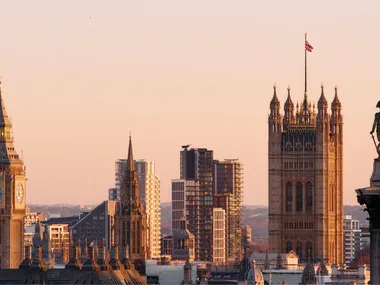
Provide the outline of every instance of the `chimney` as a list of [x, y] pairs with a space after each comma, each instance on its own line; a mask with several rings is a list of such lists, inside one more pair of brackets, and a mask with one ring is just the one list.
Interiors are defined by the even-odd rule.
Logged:
[[79, 246], [75, 245], [71, 245], [70, 250], [70, 259], [68, 263], [66, 264], [65, 268], [68, 269], [82, 269], [83, 266], [81, 262], [78, 257], [79, 257]]
[[19, 268], [29, 268], [32, 262], [31, 249], [31, 245], [26, 245], [25, 248], [25, 258], [20, 265]]

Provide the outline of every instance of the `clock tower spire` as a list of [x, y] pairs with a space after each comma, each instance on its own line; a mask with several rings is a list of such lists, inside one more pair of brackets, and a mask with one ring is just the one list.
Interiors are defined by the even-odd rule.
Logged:
[[17, 153], [14, 147], [13, 142], [12, 124], [7, 114], [3, 100], [0, 85], [0, 264], [1, 268], [18, 268], [23, 258], [23, 246], [24, 220], [26, 204], [25, 180], [25, 168], [23, 162]]

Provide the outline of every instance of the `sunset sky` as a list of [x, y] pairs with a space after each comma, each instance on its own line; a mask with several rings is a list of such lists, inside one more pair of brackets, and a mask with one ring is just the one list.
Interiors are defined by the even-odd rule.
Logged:
[[344, 114], [344, 204], [357, 204], [354, 189], [368, 185], [376, 152], [369, 134], [380, 95], [380, 32], [379, 1], [159, 1], [0, 1], [0, 68], [2, 95], [8, 113], [12, 119], [16, 150], [23, 155], [27, 171], [27, 203], [46, 203], [96, 204], [108, 198], [108, 189], [114, 187], [114, 163], [119, 158], [127, 158], [128, 136], [131, 130], [135, 159], [155, 160], [157, 173], [161, 179], [161, 201], [170, 201], [170, 180], [179, 178], [179, 153], [183, 144], [213, 149], [215, 159], [239, 158], [244, 165], [244, 204], [267, 204], [268, 195], [267, 120], [275, 82], [282, 106], [286, 98], [286, 87], [290, 85], [293, 102], [303, 99], [304, 65], [304, 33], [308, 32], [308, 41], [315, 48], [308, 56], [308, 97], [316, 103], [320, 94], [320, 84], [324, 82], [326, 99], [331, 103], [336, 83]]

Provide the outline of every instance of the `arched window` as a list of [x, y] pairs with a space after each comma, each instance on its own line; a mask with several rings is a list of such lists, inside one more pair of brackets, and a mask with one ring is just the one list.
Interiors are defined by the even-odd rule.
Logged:
[[286, 212], [292, 212], [293, 196], [293, 192], [292, 194], [293, 189], [291, 181], [286, 184]]
[[302, 250], [303, 252], [303, 247], [301, 242], [297, 242], [296, 252], [300, 259], [303, 258], [303, 254]]
[[313, 205], [313, 191], [312, 184], [311, 182], [307, 182], [306, 188], [307, 190], [307, 211], [312, 211]]
[[306, 244], [307, 258], [312, 258], [313, 256], [313, 252], [312, 243], [309, 241], [307, 241]]
[[286, 253], [291, 252], [289, 251], [293, 250], [293, 242], [288, 240], [286, 243]]
[[303, 192], [302, 183], [298, 182], [296, 188], [296, 211], [302, 211], [303, 209]]

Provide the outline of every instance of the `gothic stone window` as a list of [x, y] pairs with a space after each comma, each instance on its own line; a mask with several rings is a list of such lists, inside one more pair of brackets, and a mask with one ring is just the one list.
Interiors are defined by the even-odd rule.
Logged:
[[312, 211], [313, 205], [313, 191], [312, 184], [309, 180], [309, 183], [308, 181], [306, 185], [307, 193], [307, 211]]
[[302, 211], [303, 205], [303, 190], [302, 183], [300, 182], [298, 182], [296, 186], [296, 211]]
[[297, 242], [296, 252], [300, 259], [303, 258], [303, 254], [302, 250], [303, 252], [303, 247], [301, 242]]
[[286, 212], [292, 212], [293, 195], [292, 191], [293, 191], [292, 183], [290, 182], [289, 181], [286, 185]]
[[286, 242], [286, 251], [287, 253], [291, 251], [292, 249], [293, 251], [293, 242], [289, 240]]
[[312, 243], [311, 241], [307, 241], [306, 243], [307, 257], [310, 258], [313, 256], [313, 252]]

